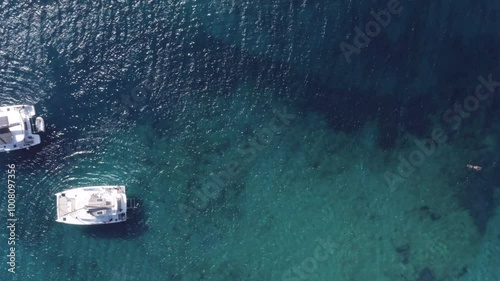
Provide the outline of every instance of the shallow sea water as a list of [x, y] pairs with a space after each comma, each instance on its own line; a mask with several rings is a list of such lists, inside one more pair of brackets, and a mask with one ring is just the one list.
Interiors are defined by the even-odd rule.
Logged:
[[[97, 2], [40, 0], [31, 2], [5, 1], [0, 6], [0, 105], [33, 104], [47, 122], [47, 132], [42, 135], [43, 144], [28, 150], [0, 155], [0, 219], [7, 223], [7, 164], [16, 163], [17, 186], [16, 273], [7, 272], [8, 229], [0, 230], [1, 280], [108, 280], [112, 281], [173, 280], [219, 280], [448, 281], [499, 280], [500, 246], [500, 108], [500, 87], [488, 86], [485, 80], [500, 81], [499, 55], [500, 5], [495, 1], [469, 2], [401, 1], [384, 28], [347, 61], [339, 46], [342, 42], [354, 45], [357, 27], [363, 29], [374, 17], [370, 14], [396, 4], [392, 1], [257, 0], [142, 1], [108, 0]], [[121, 183], [140, 204], [126, 223], [101, 227], [81, 227], [57, 224], [54, 193], [73, 187]], [[444, 114], [457, 103], [468, 109], [479, 84], [488, 96], [465, 113]], [[446, 140], [431, 147], [428, 141], [439, 128]], [[468, 169], [467, 164], [482, 166], [480, 171]]]

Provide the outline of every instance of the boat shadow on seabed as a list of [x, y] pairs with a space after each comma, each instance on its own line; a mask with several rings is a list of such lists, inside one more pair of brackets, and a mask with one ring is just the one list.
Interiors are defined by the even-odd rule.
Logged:
[[128, 217], [126, 222], [110, 224], [100, 225], [96, 225], [84, 226], [81, 231], [86, 235], [91, 237], [105, 239], [114, 239], [118, 238], [125, 239], [135, 239], [141, 236], [149, 230], [145, 223], [146, 222], [146, 218], [144, 206], [140, 199], [134, 199], [134, 205], [127, 212]]

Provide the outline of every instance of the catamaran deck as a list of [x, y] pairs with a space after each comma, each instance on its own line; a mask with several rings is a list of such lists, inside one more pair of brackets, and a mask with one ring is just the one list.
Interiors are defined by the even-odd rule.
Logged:
[[0, 144], [5, 144], [12, 143], [13, 139], [13, 135], [9, 128], [10, 123], [9, 125], [8, 117], [6, 116], [0, 116]]
[[0, 152], [15, 150], [25, 148], [36, 145], [40, 143], [40, 136], [33, 133], [31, 119], [35, 114], [35, 110], [33, 106], [25, 105], [16, 105], [14, 106], [10, 106], [0, 107]]
[[57, 200], [57, 221], [72, 224], [79, 224], [84, 225], [114, 223], [126, 220], [127, 201], [124, 186], [97, 186], [95, 187], [85, 187], [68, 190], [56, 194]]

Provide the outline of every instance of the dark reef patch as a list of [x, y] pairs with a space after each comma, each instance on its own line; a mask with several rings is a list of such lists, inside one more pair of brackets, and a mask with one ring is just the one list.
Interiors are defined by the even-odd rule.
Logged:
[[441, 215], [433, 211], [429, 206], [425, 205], [421, 207], [420, 206], [419, 210], [423, 216], [430, 218], [433, 221], [439, 220], [441, 217]]
[[417, 279], [417, 281], [436, 281], [436, 278], [434, 273], [432, 270], [428, 268], [423, 268], [425, 269], [421, 270]]
[[401, 259], [401, 260], [403, 264], [407, 264], [409, 263], [410, 253], [411, 253], [410, 248], [410, 246], [407, 242], [406, 244], [399, 246], [396, 249], [396, 251]]

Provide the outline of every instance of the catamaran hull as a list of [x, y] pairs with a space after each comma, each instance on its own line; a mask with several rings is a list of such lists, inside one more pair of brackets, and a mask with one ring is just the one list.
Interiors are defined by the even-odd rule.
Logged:
[[89, 186], [87, 187], [75, 188], [56, 193], [57, 218], [56, 221], [67, 224], [80, 225], [94, 225], [111, 224], [123, 222], [127, 220], [127, 199], [125, 186]]

